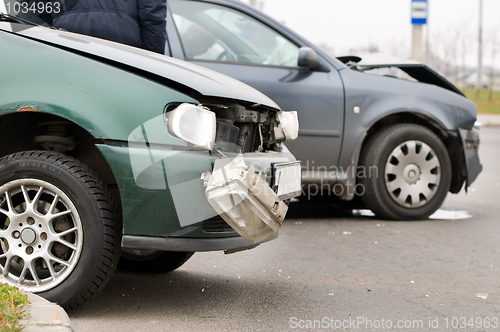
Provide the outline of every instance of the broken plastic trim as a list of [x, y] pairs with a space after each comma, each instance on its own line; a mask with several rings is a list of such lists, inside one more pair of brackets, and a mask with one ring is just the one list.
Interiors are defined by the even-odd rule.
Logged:
[[210, 204], [216, 211], [236, 232], [249, 241], [255, 243], [261, 242], [275, 233], [284, 220], [288, 207], [270, 187], [266, 181], [266, 174], [263, 170], [256, 174], [253, 164], [249, 169], [243, 160], [235, 159], [230, 160], [216, 160], [213, 173], [208, 172], [201, 174], [207, 188], [205, 194]]

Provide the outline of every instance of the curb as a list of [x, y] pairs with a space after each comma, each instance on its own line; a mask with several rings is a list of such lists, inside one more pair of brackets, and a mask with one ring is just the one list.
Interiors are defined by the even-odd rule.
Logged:
[[23, 332], [39, 332], [43, 331], [47, 332], [72, 332], [73, 330], [69, 317], [63, 308], [56, 304], [50, 302], [32, 293], [26, 293], [31, 303], [27, 308], [27, 312], [31, 315], [29, 318], [20, 321], [21, 325], [24, 326]]

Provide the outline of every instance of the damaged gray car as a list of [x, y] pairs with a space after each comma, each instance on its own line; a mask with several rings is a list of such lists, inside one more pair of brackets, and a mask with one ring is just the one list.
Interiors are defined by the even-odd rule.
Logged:
[[[379, 217], [400, 220], [426, 219], [441, 206], [448, 192], [455, 193], [468, 188], [482, 170], [478, 157], [479, 135], [474, 128], [477, 112], [475, 104], [465, 97], [454, 85], [425, 65], [394, 63], [364, 63], [357, 57], [332, 58], [316, 46], [282, 24], [243, 2], [231, 0], [166, 0], [169, 7], [167, 21], [168, 43], [165, 54], [209, 68], [240, 80], [270, 96], [284, 110], [297, 111], [301, 124], [298, 139], [286, 145], [303, 164], [302, 181], [303, 194], [308, 196], [326, 195], [361, 204], [369, 208]], [[401, 79], [392, 75], [369, 75], [372, 70], [382, 67], [396, 67], [405, 72], [409, 79]]]

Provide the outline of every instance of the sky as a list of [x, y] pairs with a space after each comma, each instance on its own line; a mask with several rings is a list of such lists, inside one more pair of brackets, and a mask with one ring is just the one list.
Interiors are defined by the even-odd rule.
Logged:
[[[366, 48], [370, 44], [377, 45], [393, 55], [400, 56], [402, 54], [394, 54], [400, 46], [403, 55], [409, 52], [411, 43], [411, 0], [256, 0], [258, 4], [262, 2], [264, 12], [291, 28], [317, 45], [325, 44], [332, 48], [336, 55], [345, 55], [351, 51]], [[477, 62], [477, 42], [479, 14], [479, 0], [428, 0], [429, 4], [428, 26], [423, 29], [428, 29], [431, 45], [439, 45], [442, 39], [445, 43], [453, 43], [458, 30], [468, 34], [468, 63]], [[486, 49], [492, 45], [490, 41], [491, 35], [495, 35], [500, 44], [500, 1], [500, 0], [483, 0], [483, 36]], [[485, 49], [485, 55], [483, 61], [487, 64], [491, 62]], [[500, 59], [498, 62], [495, 67], [500, 67]]]

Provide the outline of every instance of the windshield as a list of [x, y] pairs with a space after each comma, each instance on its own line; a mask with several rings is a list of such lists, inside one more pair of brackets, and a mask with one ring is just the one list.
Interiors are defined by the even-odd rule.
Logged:
[[169, 5], [182, 43], [186, 58], [200, 60], [236, 62], [275, 66], [297, 67], [299, 47], [282, 35], [265, 24], [246, 14], [228, 7], [209, 3], [194, 1], [178, 1], [170, 0]]

